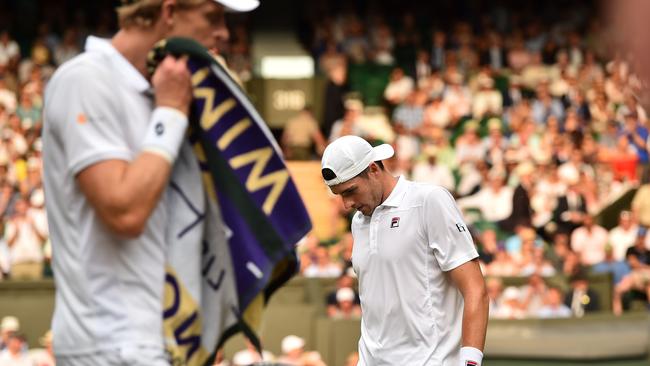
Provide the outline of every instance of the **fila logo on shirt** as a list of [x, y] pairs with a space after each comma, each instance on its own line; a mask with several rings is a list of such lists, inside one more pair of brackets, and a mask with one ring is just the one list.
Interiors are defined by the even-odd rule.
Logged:
[[465, 366], [478, 366], [478, 363], [475, 361], [468, 360], [467, 362], [466, 360]]
[[393, 217], [391, 221], [390, 229], [391, 228], [395, 228], [399, 227], [399, 225], [400, 217]]
[[463, 232], [467, 231], [466, 227], [461, 223], [455, 223], [456, 227], [459, 232]]

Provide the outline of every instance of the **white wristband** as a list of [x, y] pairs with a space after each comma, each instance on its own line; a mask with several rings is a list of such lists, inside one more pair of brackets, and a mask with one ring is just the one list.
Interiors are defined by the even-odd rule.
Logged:
[[460, 366], [481, 366], [482, 362], [483, 354], [481, 351], [476, 348], [472, 347], [462, 347], [460, 351]]
[[177, 109], [169, 107], [157, 107], [153, 112], [151, 117], [146, 135], [142, 144], [142, 151], [152, 152], [161, 156], [173, 164], [178, 154], [179, 150], [184, 138], [186, 129], [188, 125], [188, 120], [187, 116]]

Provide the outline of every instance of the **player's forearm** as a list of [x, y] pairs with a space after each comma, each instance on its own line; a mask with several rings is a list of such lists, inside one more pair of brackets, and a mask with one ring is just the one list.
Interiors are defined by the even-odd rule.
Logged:
[[462, 347], [473, 347], [483, 351], [484, 347], [487, 327], [489, 306], [489, 300], [484, 286], [477, 286], [474, 290], [464, 295], [464, 306], [462, 326]]

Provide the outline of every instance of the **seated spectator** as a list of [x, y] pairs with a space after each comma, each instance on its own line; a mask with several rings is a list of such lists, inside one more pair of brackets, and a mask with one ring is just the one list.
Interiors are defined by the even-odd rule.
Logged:
[[584, 268], [580, 261], [579, 255], [573, 251], [569, 250], [566, 254], [562, 270], [563, 275], [568, 276], [572, 276], [579, 273], [584, 270]]
[[639, 166], [638, 167], [639, 171], [637, 176], [643, 178], [647, 176], [650, 172], [649, 157], [649, 153], [647, 147], [647, 142], [650, 135], [649, 129], [641, 123], [635, 111], [625, 116], [625, 122], [623, 131], [620, 132], [628, 139], [629, 144], [636, 153], [637, 154]]
[[2, 215], [0, 215], [0, 280], [1, 280], [9, 276], [10, 273], [11, 263], [9, 246], [5, 237], [5, 226], [3, 221], [2, 223]]
[[519, 222], [515, 228], [515, 234], [506, 239], [504, 245], [506, 252], [518, 263], [520, 263], [524, 254], [524, 245], [527, 243], [533, 246], [529, 245], [529, 249], [536, 247], [542, 247], [544, 243], [537, 239], [536, 231], [526, 222]]
[[293, 335], [288, 336], [284, 337], [281, 343], [282, 355], [278, 359], [278, 363], [294, 366], [302, 366], [302, 358], [304, 353], [305, 340], [297, 336]]
[[6, 348], [0, 352], [0, 366], [33, 366], [32, 362], [29, 358], [27, 352], [25, 351], [26, 343], [25, 337], [19, 333], [13, 333], [9, 335]]
[[397, 105], [403, 102], [414, 89], [415, 84], [412, 78], [404, 74], [404, 71], [400, 68], [395, 68], [391, 73], [389, 81], [384, 91], [384, 97], [389, 104], [393, 105]]
[[442, 98], [442, 94], [437, 94], [433, 96], [431, 101], [426, 107], [424, 111], [424, 123], [433, 125], [442, 128], [446, 128], [450, 125], [452, 121], [452, 117], [450, 109], [448, 105], [444, 103]]
[[15, 92], [8, 89], [6, 83], [4, 75], [0, 75], [0, 106], [2, 106], [7, 113], [11, 113], [15, 112], [17, 105], [17, 97]]
[[562, 273], [567, 255], [570, 251], [568, 235], [561, 233], [556, 233], [553, 237], [552, 245], [552, 249], [546, 254], [557, 273]]
[[463, 132], [456, 141], [456, 157], [458, 165], [470, 164], [474, 164], [485, 160], [486, 148], [482, 142], [478, 134], [478, 130], [479, 126], [477, 121], [469, 120], [463, 126]]
[[613, 251], [613, 258], [617, 261], [624, 261], [627, 249], [633, 245], [637, 235], [638, 227], [635, 223], [631, 212], [625, 210], [620, 212], [619, 216], [618, 225], [609, 231], [608, 242], [611, 246]]
[[11, 257], [11, 277], [14, 279], [26, 279], [33, 280], [42, 278], [44, 259], [43, 244], [47, 236], [46, 227], [40, 227], [27, 212], [29, 205], [25, 199], [20, 199], [16, 202], [14, 214], [7, 223], [6, 235]]
[[493, 317], [496, 310], [500, 307], [502, 299], [503, 289], [503, 281], [498, 277], [489, 277], [486, 281], [486, 287], [489, 300], [489, 317]]
[[614, 250], [612, 245], [608, 244], [605, 248], [605, 257], [603, 261], [595, 264], [592, 268], [592, 272], [597, 273], [611, 273], [613, 278], [613, 285], [616, 285], [630, 272], [630, 268], [626, 261], [621, 260], [617, 260], [614, 255]]
[[311, 160], [314, 149], [319, 157], [325, 149], [326, 142], [320, 130], [318, 123], [315, 119], [311, 110], [309, 107], [305, 107], [299, 114], [288, 120], [284, 128], [282, 139], [282, 144], [285, 153], [285, 157], [289, 160]]
[[537, 91], [536, 97], [532, 105], [532, 112], [534, 121], [539, 125], [544, 124], [548, 117], [552, 115], [556, 117], [561, 121], [564, 119], [564, 108], [558, 99], [552, 97], [548, 89], [548, 84], [544, 83], [538, 86], [536, 91]]
[[540, 318], [568, 318], [572, 316], [571, 309], [562, 302], [563, 298], [562, 292], [559, 288], [555, 287], [549, 287], [547, 293], [545, 300], [545, 304], [537, 311], [536, 316]]
[[502, 296], [500, 305], [494, 310], [493, 314], [493, 318], [498, 319], [523, 319], [526, 314], [522, 307], [520, 298], [521, 294], [520, 290], [517, 287], [511, 286], [505, 289]]
[[540, 247], [535, 247], [533, 246], [527, 259], [523, 264], [519, 274], [522, 276], [529, 276], [535, 274], [537, 274], [543, 277], [549, 277], [555, 275], [556, 271], [550, 261], [545, 258], [544, 253], [544, 248]]
[[233, 357], [233, 366], [245, 366], [261, 364], [266, 364], [267, 362], [271, 362], [275, 360], [274, 355], [270, 352], [266, 350], [262, 350], [262, 354], [260, 354], [252, 343], [246, 338], [246, 349], [237, 352]]
[[337, 263], [332, 262], [327, 248], [320, 246], [315, 250], [316, 257], [315, 262], [310, 265], [306, 268], [303, 273], [305, 277], [338, 277], [342, 272], [341, 266]]
[[605, 257], [605, 246], [607, 245], [608, 233], [606, 229], [599, 225], [595, 224], [593, 216], [589, 215], [584, 216], [583, 226], [576, 228], [571, 235], [571, 248], [580, 256], [580, 260], [583, 265], [590, 266], [603, 261]]
[[493, 168], [488, 175], [489, 180], [486, 186], [482, 188], [476, 194], [457, 200], [458, 204], [461, 209], [474, 208], [478, 208], [481, 212], [483, 219], [492, 222], [497, 222], [505, 219], [509, 217], [512, 211], [512, 207], [513, 191], [511, 187], [505, 186], [505, 173], [501, 170]]
[[610, 150], [605, 150], [599, 155], [602, 161], [610, 165], [614, 174], [614, 178], [621, 181], [634, 183], [638, 182], [637, 170], [639, 159], [634, 149], [626, 136], [622, 135], [616, 139], [617, 143], [615, 148]]
[[342, 136], [351, 135], [363, 136], [361, 127], [359, 125], [359, 121], [363, 111], [363, 104], [360, 100], [349, 99], [344, 104], [345, 111], [342, 119], [335, 121], [331, 129], [329, 140], [331, 142]]
[[332, 308], [328, 307], [328, 317], [336, 319], [358, 319], [361, 315], [361, 307], [356, 302], [357, 294], [352, 288], [348, 287], [338, 288], [336, 292], [336, 306]]
[[452, 171], [447, 165], [442, 164], [437, 161], [437, 155], [439, 151], [438, 147], [434, 145], [428, 145], [423, 150], [423, 158], [417, 161], [414, 165], [412, 171], [412, 179], [417, 182], [431, 183], [432, 184], [439, 185], [451, 192], [455, 191], [455, 183]]
[[32, 361], [35, 366], [55, 366], [55, 358], [53, 353], [52, 344], [52, 334], [51, 330], [48, 330], [39, 341], [44, 348], [40, 349], [34, 349], [29, 351], [29, 357]]
[[566, 177], [567, 185], [566, 193], [558, 198], [556, 207], [553, 213], [553, 221], [557, 227], [556, 232], [571, 234], [577, 227], [582, 225], [584, 218], [587, 214], [587, 210], [586, 201], [580, 190], [579, 181], [579, 177], [573, 174], [569, 177]]
[[356, 274], [352, 268], [352, 259], [351, 261], [353, 246], [353, 238], [351, 232], [347, 231], [349, 232], [345, 232], [339, 241], [333, 245], [329, 246], [330, 254], [336, 261], [342, 264], [343, 272], [342, 276], [347, 273], [350, 276], [356, 278]]
[[486, 153], [486, 159], [491, 166], [501, 166], [505, 165], [505, 151], [508, 145], [508, 138], [503, 133], [502, 121], [498, 118], [490, 118], [487, 123], [488, 133], [482, 140]]
[[637, 237], [633, 246], [629, 248], [626, 254], [628, 264], [631, 269], [631, 273], [624, 277], [616, 287], [614, 291], [613, 306], [614, 314], [619, 315], [623, 312], [622, 296], [630, 290], [634, 290], [639, 291], [645, 294], [648, 302], [650, 303], [650, 252], [645, 245], [645, 240], [647, 233], [647, 228], [643, 227], [638, 230]]
[[589, 282], [585, 272], [580, 272], [570, 277], [570, 282], [571, 290], [566, 294], [564, 304], [570, 308], [574, 317], [582, 317], [586, 313], [601, 311], [599, 295], [589, 287]]
[[519, 289], [520, 293], [521, 307], [528, 316], [535, 316], [543, 306], [547, 295], [547, 287], [542, 277], [536, 273], [532, 273], [528, 279], [527, 284]]
[[319, 246], [319, 240], [313, 232], [307, 235], [297, 243], [297, 250], [300, 257], [300, 272], [304, 275], [305, 269], [311, 266], [316, 260], [317, 255], [316, 253]]
[[472, 106], [472, 114], [474, 118], [480, 119], [489, 116], [495, 116], [502, 113], [503, 101], [502, 95], [498, 90], [494, 89], [494, 80], [488, 75], [484, 73], [480, 73], [477, 78], [477, 82], [479, 89], [474, 96]]
[[337, 310], [338, 304], [338, 290], [344, 288], [348, 288], [353, 289], [355, 296], [354, 300], [354, 304], [359, 305], [360, 301], [358, 294], [354, 288], [355, 282], [354, 277], [350, 274], [354, 274], [350, 267], [347, 271], [342, 274], [337, 280], [336, 285], [336, 289], [331, 292], [326, 296], [327, 312], [328, 316], [331, 316]]
[[443, 94], [443, 102], [450, 107], [451, 115], [452, 125], [462, 117], [470, 115], [471, 111], [472, 96], [468, 88], [463, 83], [463, 75], [457, 72], [449, 74], [448, 81], [448, 85]]
[[540, 52], [534, 52], [530, 54], [530, 62], [523, 69], [521, 75], [522, 82], [527, 88], [531, 89], [535, 89], [535, 87], [550, 80], [550, 74], [547, 66], [542, 63], [542, 57]]
[[426, 100], [426, 96], [423, 92], [417, 91], [413, 91], [395, 110], [392, 117], [395, 131], [398, 135], [396, 141], [400, 159], [410, 159], [416, 156], [419, 152], [419, 137], [422, 133], [424, 118], [424, 104]]
[[491, 276], [496, 276], [500, 277], [507, 276], [516, 276], [519, 270], [516, 263], [510, 256], [507, 252], [503, 250], [498, 250], [493, 260], [490, 264], [486, 266], [486, 275]]
[[494, 259], [499, 249], [499, 243], [497, 237], [496, 231], [492, 229], [488, 228], [480, 232], [479, 246], [478, 250], [479, 254], [479, 260], [483, 265], [487, 265], [491, 263]]
[[519, 181], [513, 192], [512, 201], [511, 205], [512, 209], [511, 214], [505, 219], [498, 222], [500, 228], [505, 231], [509, 232], [513, 232], [517, 222], [522, 222], [530, 224], [533, 222], [533, 212], [530, 199], [530, 193], [533, 189], [534, 183], [533, 173], [535, 172], [535, 166], [529, 163], [520, 163], [515, 170], [515, 173]]
[[20, 330], [20, 325], [19, 321], [16, 317], [12, 316], [5, 316], [0, 323], [0, 351], [4, 350], [8, 346], [9, 337]]

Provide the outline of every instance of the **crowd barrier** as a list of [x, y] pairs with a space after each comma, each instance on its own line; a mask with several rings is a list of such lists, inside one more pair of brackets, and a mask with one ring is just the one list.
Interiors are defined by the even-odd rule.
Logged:
[[[608, 311], [578, 319], [560, 319], [490, 320], [485, 357], [570, 360], [589, 360], [648, 357], [650, 345], [650, 318], [646, 312], [626, 314], [617, 318]], [[360, 331], [360, 320], [333, 320], [325, 317], [325, 296], [336, 288], [336, 279], [317, 279], [296, 277], [276, 293], [268, 305], [261, 329], [261, 335], [265, 348], [277, 355], [281, 353], [281, 340], [285, 335], [294, 334], [305, 339], [307, 349], [318, 350], [329, 366], [343, 365], [346, 357], [356, 349]], [[10, 281], [0, 282], [0, 316], [11, 315], [17, 316], [21, 322], [21, 329], [32, 347], [39, 347], [38, 338], [49, 328], [54, 300], [54, 285], [52, 280], [37, 281]], [[592, 275], [589, 280], [599, 293], [611, 292], [611, 280], [608, 275]], [[232, 357], [236, 351], [244, 349], [245, 345], [242, 337], [238, 335], [225, 344], [226, 356]], [[525, 278], [504, 278], [504, 284], [521, 285], [525, 283]], [[558, 285], [567, 280], [560, 277], [553, 277], [546, 280]], [[603, 303], [610, 298], [603, 296]]]

